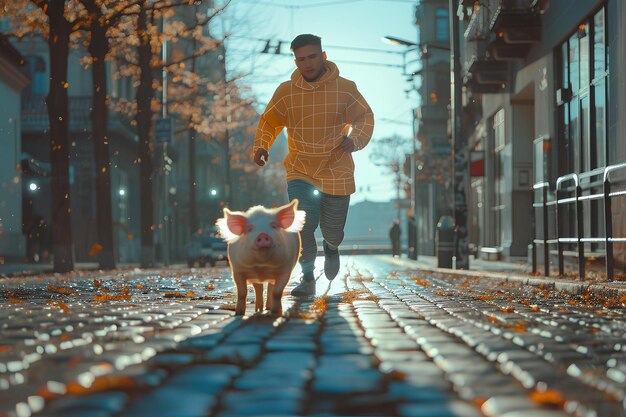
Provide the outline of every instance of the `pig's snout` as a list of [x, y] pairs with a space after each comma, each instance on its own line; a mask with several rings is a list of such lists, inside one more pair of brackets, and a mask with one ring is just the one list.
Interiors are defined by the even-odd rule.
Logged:
[[255, 246], [258, 248], [268, 248], [272, 246], [273, 245], [273, 241], [271, 237], [266, 233], [261, 233], [256, 237], [255, 242]]

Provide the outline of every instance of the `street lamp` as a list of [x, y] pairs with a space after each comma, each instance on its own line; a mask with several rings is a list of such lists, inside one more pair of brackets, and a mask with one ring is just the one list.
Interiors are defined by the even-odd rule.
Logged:
[[413, 42], [399, 38], [394, 37], [390, 36], [385, 36], [381, 39], [386, 42], [399, 45], [407, 46], [411, 47], [412, 46], [417, 46], [417, 44]]
[[[416, 201], [417, 195], [416, 167], [417, 147], [416, 142], [417, 138], [416, 121], [416, 109], [411, 110], [413, 136], [412, 139], [412, 152], [410, 162], [410, 173], [411, 177], [410, 184], [411, 193], [410, 206], [410, 216], [408, 216], [408, 243], [409, 247], [408, 256], [412, 259], [417, 259], [417, 254], [418, 250], [417, 245], [417, 236], [416, 209], [417, 205]], [[408, 74], [406, 68], [406, 54], [411, 51], [418, 49], [418, 44], [414, 42], [391, 36], [385, 36], [381, 39], [385, 42], [406, 47], [405, 51], [402, 53], [403, 61], [403, 75], [408, 75], [411, 82], [415, 73]]]

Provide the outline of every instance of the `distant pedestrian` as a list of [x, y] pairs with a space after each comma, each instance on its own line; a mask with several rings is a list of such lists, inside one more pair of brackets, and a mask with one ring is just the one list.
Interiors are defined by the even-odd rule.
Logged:
[[355, 191], [353, 152], [361, 150], [367, 145], [372, 135], [374, 124], [373, 112], [353, 82], [340, 76], [337, 66], [326, 57], [321, 45], [321, 37], [309, 34], [296, 36], [291, 45], [297, 68], [289, 80], [280, 84], [260, 118], [254, 142], [253, 161], [261, 167], [268, 161], [270, 147], [283, 128], [287, 127], [289, 152], [284, 162], [289, 200], [299, 199], [299, 209], [306, 211], [306, 221], [300, 234], [302, 242], [302, 253], [299, 261], [303, 274], [301, 283], [290, 292], [295, 296], [306, 296], [315, 294], [315, 279], [314, 272], [317, 247], [314, 231], [320, 226], [323, 235], [324, 273], [329, 280], [335, 279], [340, 267], [338, 248], [343, 239], [350, 197]]
[[392, 224], [389, 231], [389, 236], [391, 240], [392, 246], [392, 255], [395, 257], [400, 257], [400, 242], [401, 230], [399, 220], [395, 219]]

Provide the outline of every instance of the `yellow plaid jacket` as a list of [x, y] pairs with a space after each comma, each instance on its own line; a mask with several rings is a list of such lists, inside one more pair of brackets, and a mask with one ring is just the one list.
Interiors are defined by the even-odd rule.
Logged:
[[287, 174], [287, 180], [301, 179], [311, 183], [323, 192], [332, 195], [348, 195], [355, 192], [354, 165], [352, 155], [343, 151], [339, 145], [348, 131], [357, 151], [367, 145], [372, 135], [374, 124], [374, 118], [372, 110], [357, 89], [355, 83], [339, 76], [339, 70], [333, 62], [326, 60], [326, 71], [317, 82], [309, 83], [302, 76], [298, 70], [294, 71], [290, 80], [283, 83], [277, 88], [260, 119], [256, 132], [252, 157], [260, 147], [269, 150], [279, 133], [286, 127], [288, 135], [288, 153], [284, 162]]

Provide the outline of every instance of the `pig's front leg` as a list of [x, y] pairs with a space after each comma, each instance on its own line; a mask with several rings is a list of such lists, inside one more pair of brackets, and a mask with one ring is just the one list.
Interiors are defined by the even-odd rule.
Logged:
[[[263, 284], [261, 283], [255, 283], [253, 284], [255, 295], [255, 312], [262, 312], [264, 307], [263, 290]], [[268, 290], [268, 295], [269, 293], [269, 288]]]
[[272, 311], [273, 303], [273, 299], [272, 292], [273, 294], [274, 284], [271, 282], [268, 283], [267, 292], [267, 299], [266, 306], [268, 310]]
[[[272, 314], [282, 315], [282, 299], [283, 291], [286, 285], [289, 280], [289, 275], [279, 277], [276, 281], [274, 286], [271, 291], [271, 306], [270, 310]], [[268, 290], [268, 299], [270, 295], [269, 287]]]
[[235, 315], [245, 315], [248, 288], [246, 280], [244, 276], [239, 275], [234, 278], [237, 290], [237, 302], [235, 311]]

